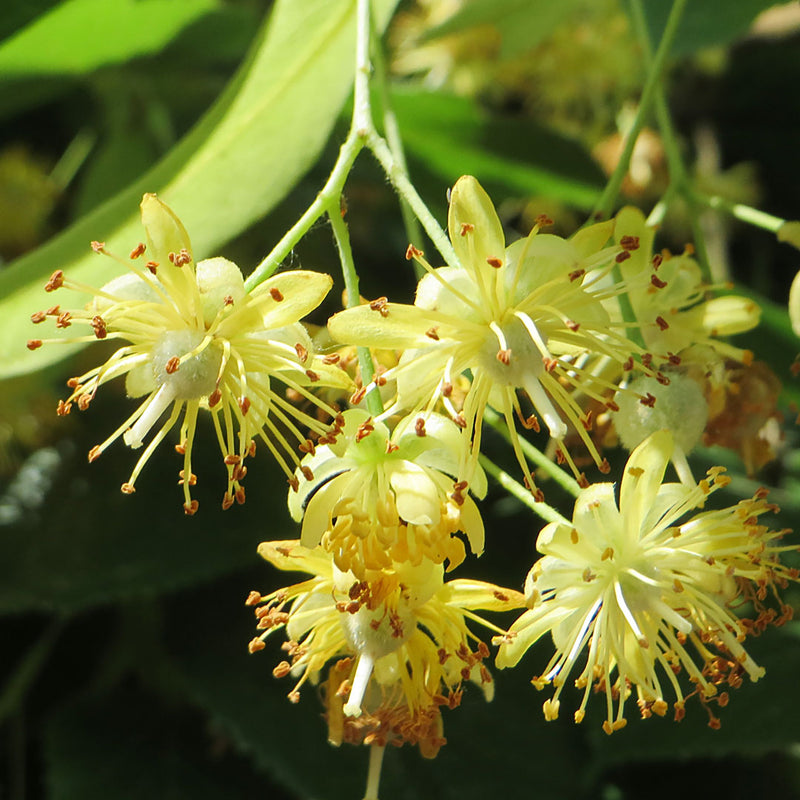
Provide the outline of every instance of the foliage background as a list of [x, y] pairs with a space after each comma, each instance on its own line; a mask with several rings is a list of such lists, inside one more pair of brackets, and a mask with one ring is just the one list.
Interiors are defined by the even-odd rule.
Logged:
[[[138, 242], [137, 203], [142, 191], [157, 190], [184, 220], [200, 256], [223, 253], [246, 269], [258, 262], [314, 197], [346, 131], [355, 3], [347, 0], [7, 0], [0, 22], [0, 623], [4, 657], [0, 661], [0, 795], [10, 798], [360, 798], [367, 755], [352, 748], [331, 749], [313, 690], [295, 708], [284, 699], [289, 686], [272, 678], [278, 647], [251, 658], [252, 616], [242, 603], [250, 589], [273, 589], [281, 579], [255, 556], [259, 541], [298, 535], [285, 510], [285, 481], [266, 457], [252, 465], [247, 505], [224, 513], [217, 503], [222, 476], [211, 429], [200, 432], [200, 515], [184, 518], [175, 484], [179, 463], [164, 451], [152, 459], [133, 498], [119, 493], [133, 454], [118, 446], [89, 466], [85, 455], [127, 406], [122, 387], [107, 386], [89, 412], [57, 420], [53, 411], [66, 379], [98, 356], [44, 347], [40, 362], [25, 350], [31, 312], [42, 306], [41, 283], [58, 266], [102, 283], [106, 260], [89, 257], [88, 241], [103, 238], [121, 254]], [[443, 2], [402, 2], [386, 37], [395, 107], [415, 184], [438, 217], [444, 220], [447, 186], [469, 171], [488, 187], [509, 229], [525, 232], [535, 215], [546, 210], [564, 235], [581, 223], [604, 185], [601, 163], [615, 147], [620, 110], [637, 99], [645, 73], [624, 5], [611, 0], [470, 0], [448, 15]], [[510, 797], [628, 799], [707, 795], [800, 797], [798, 690], [800, 630], [795, 623], [752, 646], [768, 677], [739, 690], [722, 714], [722, 731], [711, 731], [699, 706], [679, 726], [666, 720], [637, 721], [608, 739], [593, 714], [578, 728], [567, 718], [545, 725], [539, 696], [528, 684], [538, 653], [498, 680], [492, 705], [469, 693], [462, 708], [444, 718], [449, 743], [434, 763], [407, 749], [387, 754], [383, 798], [483, 798], [499, 791]], [[786, 218], [797, 218], [800, 55], [796, 2], [778, 10], [770, 36], [751, 27], [766, 0], [729, 1], [692, 0], [677, 41], [666, 87], [686, 160], [698, 185]], [[778, 459], [757, 475], [783, 507], [780, 523], [800, 530], [800, 458], [790, 402], [799, 392], [789, 369], [798, 348], [784, 311], [789, 284], [798, 266], [797, 252], [766, 233], [710, 214], [701, 219], [716, 264], [765, 303], [765, 324], [747, 344], [784, 380], [785, 440]], [[415, 282], [403, 256], [408, 239], [392, 192], [374, 162], [362, 155], [347, 186], [348, 218], [364, 295], [409, 299]], [[484, 504], [489, 535], [486, 555], [460, 572], [517, 587], [533, 561], [537, 520], [496, 488]], [[291, 265], [339, 273], [329, 229], [320, 222], [291, 256]], [[627, 185], [628, 199], [649, 210], [667, 184], [657, 136], [644, 156], [652, 177], [644, 186]], [[739, 460], [713, 449], [696, 455], [697, 469], [724, 462], [736, 476], [732, 489], [753, 491]], [[677, 208], [664, 220], [663, 244], [679, 250], [694, 232]], [[669, 4], [651, 0], [644, 4], [656, 38]], [[376, 3], [381, 28], [396, 3]], [[314, 323], [336, 309], [336, 290]], [[567, 506], [553, 488], [547, 500]]]

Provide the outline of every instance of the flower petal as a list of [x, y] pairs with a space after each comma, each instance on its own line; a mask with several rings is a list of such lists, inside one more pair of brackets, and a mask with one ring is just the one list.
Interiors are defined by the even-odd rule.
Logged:
[[292, 270], [270, 277], [250, 293], [254, 297], [260, 297], [270, 293], [273, 303], [264, 307], [263, 318], [264, 326], [269, 329], [282, 327], [297, 322], [320, 304], [333, 285], [333, 281], [330, 275], [307, 270]]

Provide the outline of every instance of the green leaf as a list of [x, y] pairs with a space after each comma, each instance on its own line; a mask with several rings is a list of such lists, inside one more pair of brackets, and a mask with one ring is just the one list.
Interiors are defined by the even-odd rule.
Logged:
[[473, 174], [483, 183], [499, 183], [514, 193], [543, 195], [584, 210], [590, 210], [598, 199], [603, 182], [602, 173], [583, 146], [556, 133], [527, 121], [484, 114], [472, 101], [449, 95], [418, 91], [395, 91], [391, 99], [409, 155], [419, 160], [451, 185], [463, 174]]
[[286, 509], [286, 482], [266, 451], [254, 460], [249, 471], [259, 488], [245, 505], [222, 512], [220, 502], [225, 486], [225, 471], [211, 424], [202, 424], [195, 444], [197, 484], [193, 493], [200, 503], [200, 511], [193, 518], [183, 515], [181, 487], [177, 486], [182, 460], [167, 442], [148, 464], [132, 496], [123, 495], [119, 489], [139, 455], [124, 446], [110, 448], [99, 461], [89, 465], [85, 456], [91, 446], [104, 438], [130, 410], [130, 400], [110, 401], [99, 396], [86, 415], [62, 420], [70, 441], [36, 451], [27, 459], [0, 498], [0, 614], [54, 610], [67, 614], [122, 599], [148, 597], [204, 583], [258, 561], [256, 548], [263, 535], [263, 516], [272, 514], [272, 536], [291, 536], [295, 528]]
[[[687, 55], [706, 47], [727, 45], [743, 35], [758, 14], [775, 4], [775, 0], [738, 0], [724, 4], [724, 14], [718, 0], [693, 0], [687, 4], [671, 49], [672, 55]], [[655, 47], [660, 40], [673, 3], [662, 0], [642, 0], [651, 39]]]
[[49, 718], [44, 731], [44, 753], [49, 800], [139, 800], [143, 798], [209, 800], [243, 800], [260, 796], [281, 799], [267, 781], [253, 773], [247, 765], [225, 753], [225, 742], [211, 736], [203, 720], [196, 715], [159, 702], [159, 698], [135, 689], [116, 691], [106, 696], [85, 698], [62, 707]]
[[0, 45], [0, 74], [5, 79], [28, 76], [81, 75], [103, 67], [160, 51], [186, 27], [217, 7], [217, 0], [183, 0], [179, 3], [169, 0], [67, 0], [36, 19]]
[[531, 50], [543, 40], [579, 6], [586, 0], [565, 0], [555, 3], [544, 0], [471, 0], [440, 24], [430, 29], [423, 38], [425, 42], [448, 35], [461, 33], [481, 25], [492, 25], [500, 32], [502, 40], [500, 58], [510, 58]]
[[[0, 350], [5, 354], [0, 369], [0, 378], [32, 371], [57, 361], [77, 346], [48, 346], [31, 354], [24, 344], [34, 333], [28, 318], [38, 308], [60, 300], [64, 307], [79, 305], [86, 298], [54, 299], [40, 289], [49, 274], [56, 268], [64, 269], [72, 279], [100, 287], [122, 270], [113, 261], [93, 254], [88, 242], [101, 238], [110, 250], [124, 256], [143, 238], [137, 206], [144, 192], [157, 191], [180, 217], [191, 236], [196, 257], [212, 255], [223, 244], [263, 216], [282, 199], [314, 161], [323, 146], [352, 83], [356, 1], [331, 3], [327, 0], [278, 0], [253, 54], [211, 110], [185, 138], [145, 176], [37, 251], [15, 262], [0, 273]], [[378, 28], [384, 27], [397, 0], [380, 0], [375, 3]]]

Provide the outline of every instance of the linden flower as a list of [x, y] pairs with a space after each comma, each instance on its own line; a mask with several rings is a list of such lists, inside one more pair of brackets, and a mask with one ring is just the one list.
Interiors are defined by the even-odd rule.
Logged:
[[[489, 654], [488, 647], [467, 628], [467, 619], [500, 633], [504, 632], [473, 612], [477, 609], [504, 611], [524, 606], [522, 594], [482, 582], [462, 579], [443, 582], [443, 567], [426, 560], [417, 565], [399, 564], [372, 583], [358, 581], [352, 573], [337, 569], [330, 554], [319, 547], [310, 550], [296, 541], [262, 542], [258, 553], [280, 570], [310, 572], [311, 578], [264, 596], [252, 591], [246, 602], [254, 608], [262, 634], [249, 643], [251, 653], [263, 649], [266, 637], [284, 627], [289, 641], [283, 646], [291, 660], [280, 663], [273, 672], [278, 678], [290, 674], [300, 678], [289, 696], [294, 703], [299, 699], [299, 688], [308, 680], [316, 684], [324, 667], [334, 659], [346, 658], [331, 667], [338, 686], [327, 697], [329, 712], [337, 713], [334, 697], [346, 700], [339, 709], [347, 718], [360, 718], [362, 713], [388, 722], [395, 742], [428, 740], [433, 736], [431, 724], [440, 705], [458, 706], [463, 680], [474, 680], [482, 686], [488, 699], [492, 699], [492, 678], [482, 662]], [[341, 731], [344, 723], [329, 719], [329, 724]]]
[[[620, 287], [600, 288], [606, 274], [638, 244], [628, 239], [620, 246], [603, 247], [613, 231], [613, 221], [590, 226], [568, 240], [539, 232], [538, 224], [528, 236], [506, 248], [501, 223], [486, 193], [472, 176], [461, 177], [451, 192], [448, 227], [460, 265], [432, 269], [413, 246], [408, 251], [428, 272], [419, 283], [414, 306], [388, 303], [385, 298], [339, 313], [329, 321], [329, 329], [336, 340], [366, 346], [406, 349], [398, 367], [383, 374], [397, 379], [397, 402], [386, 414], [402, 408], [430, 409], [441, 399], [450, 414], [465, 427], [472, 445], [471, 467], [477, 462], [484, 409], [488, 403], [502, 412], [511, 432], [515, 453], [529, 483], [534, 488], [515, 429], [515, 412], [526, 428], [540, 429], [537, 418], [522, 412], [517, 390], [524, 390], [576, 475], [578, 471], [562, 444], [570, 425], [576, 430], [598, 465], [604, 465], [586, 430], [592, 425], [571, 393], [574, 386], [603, 403], [617, 386], [593, 375], [588, 382], [577, 360], [588, 353], [606, 357], [626, 371], [635, 368], [632, 355], [640, 350], [615, 330], [602, 301], [623, 291]], [[469, 369], [473, 381], [460, 414], [449, 399], [455, 379]], [[648, 375], [654, 370], [638, 365]], [[468, 479], [469, 468], [459, 475]]]
[[[67, 341], [120, 340], [124, 343], [101, 365], [67, 382], [73, 393], [58, 405], [58, 414], [69, 414], [73, 403], [85, 411], [101, 384], [125, 375], [127, 395], [145, 400], [108, 438], [88, 453], [92, 462], [119, 436], [133, 449], [141, 448], [154, 430], [122, 491], [131, 494], [143, 466], [170, 430], [180, 421], [180, 443], [176, 448], [183, 456], [182, 482], [186, 514], [194, 514], [199, 503], [191, 498], [189, 487], [197, 481], [192, 471], [192, 447], [200, 409], [210, 410], [227, 472], [227, 487], [222, 507], [244, 502], [245, 459], [255, 452], [255, 439], [261, 438], [291, 480], [299, 459], [291, 440], [306, 442], [296, 423], [323, 434], [327, 428], [289, 403], [282, 395], [287, 387], [330, 414], [335, 413], [306, 389], [312, 385], [350, 386], [344, 371], [311, 354], [311, 341], [299, 320], [317, 306], [331, 288], [331, 277], [308, 271], [292, 271], [276, 275], [247, 294], [239, 267], [221, 257], [194, 263], [188, 235], [175, 214], [153, 194], [146, 194], [140, 206], [148, 245], [139, 244], [126, 259], [118, 259], [129, 271], [98, 289], [68, 280], [60, 270], [53, 274], [45, 289], [49, 292], [65, 287], [94, 296], [85, 310], [62, 311], [58, 305], [33, 315], [34, 324], [54, 317], [58, 329], [80, 324], [93, 332]], [[107, 254], [103, 243], [94, 242], [95, 251]], [[42, 345], [42, 339], [28, 342], [32, 350]], [[285, 387], [278, 391], [274, 379]]]
[[[481, 554], [484, 544], [484, 528], [479, 510], [462, 483], [455, 484], [451, 475], [456, 475], [465, 441], [461, 430], [447, 418], [434, 414], [401, 420], [391, 435], [384, 423], [374, 421], [363, 410], [353, 409], [343, 412], [343, 425], [335, 442], [318, 447], [303, 459], [301, 468], [314, 474], [313, 481], [298, 473], [299, 491], [289, 493], [289, 509], [295, 521], [303, 520], [301, 543], [310, 549], [321, 543], [332, 555], [338, 569], [352, 571], [359, 580], [367, 580], [373, 571], [390, 568], [393, 562], [408, 562], [418, 566], [424, 558], [441, 565], [447, 559], [450, 571], [465, 559], [464, 543], [452, 534], [464, 530], [473, 553]], [[481, 498], [486, 492], [485, 476], [479, 468], [473, 475], [472, 490]]]
[[[764, 673], [741, 645], [748, 633], [760, 633], [769, 623], [780, 624], [791, 617], [791, 610], [781, 604], [781, 616], [763, 606], [767, 595], [798, 575], [779, 564], [779, 553], [789, 548], [774, 544], [785, 532], [773, 532], [758, 523], [759, 515], [776, 509], [764, 501], [764, 492], [727, 509], [701, 512], [681, 523], [688, 513], [702, 506], [709, 494], [729, 482], [716, 467], [709, 472], [710, 479], [693, 486], [661, 482], [673, 449], [670, 433], [661, 430], [634, 450], [626, 466], [617, 506], [613, 484], [601, 483], [584, 490], [576, 501], [572, 523], [550, 523], [540, 533], [536, 548], [545, 555], [531, 569], [525, 586], [529, 609], [512, 625], [498, 652], [497, 667], [514, 667], [528, 648], [549, 632], [557, 649], [542, 675], [532, 680], [538, 689], [552, 683], [556, 691], [543, 707], [548, 721], [558, 717], [561, 693], [582, 651], [587, 650], [585, 664], [574, 684], [584, 692], [575, 720], [581, 722], [592, 688], [606, 695], [607, 718], [602, 725], [607, 734], [624, 726], [624, 705], [634, 686], [642, 716], [667, 712], [666, 689], [674, 695], [675, 719], [683, 718], [685, 698], [697, 693], [704, 704], [714, 697], [720, 706], [727, 704], [728, 694], [717, 689], [725, 684], [737, 688], [745, 673], [755, 682]], [[738, 619], [733, 609], [748, 599], [754, 601], [756, 620]], [[686, 672], [692, 687], [686, 695], [678, 676]], [[718, 727], [720, 721], [711, 714], [711, 727]]]
[[[710, 345], [719, 356], [746, 363], [752, 361], [752, 353], [721, 341], [719, 337], [745, 332], [757, 326], [760, 316], [760, 307], [748, 298], [737, 296], [721, 296], [707, 299], [707, 291], [714, 288], [703, 283], [700, 267], [688, 253], [676, 256], [659, 254], [651, 256], [655, 229], [647, 226], [642, 211], [633, 207], [625, 207], [616, 216], [615, 237], [619, 243], [627, 237], [636, 237], [640, 247], [630, 253], [631, 257], [620, 264], [621, 272], [629, 287], [628, 296], [646, 346], [654, 352], [678, 354], [693, 345]], [[606, 303], [613, 311], [613, 300]]]

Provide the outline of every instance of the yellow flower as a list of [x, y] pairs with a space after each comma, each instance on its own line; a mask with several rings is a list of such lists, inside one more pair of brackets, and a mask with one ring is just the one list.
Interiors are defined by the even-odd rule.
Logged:
[[[529, 607], [504, 636], [496, 662], [500, 668], [514, 666], [529, 647], [550, 632], [556, 651], [541, 676], [533, 679], [537, 689], [551, 683], [556, 690], [543, 706], [547, 720], [558, 717], [561, 691], [584, 650], [586, 661], [574, 684], [584, 692], [575, 720], [581, 722], [592, 688], [606, 695], [606, 733], [624, 727], [624, 703], [635, 688], [642, 716], [667, 713], [666, 692], [672, 690], [676, 719], [683, 717], [685, 698], [697, 693], [705, 705], [713, 697], [723, 706], [729, 697], [721, 686], [737, 687], [746, 673], [754, 681], [764, 674], [742, 645], [747, 634], [759, 632], [770, 623], [780, 624], [791, 617], [791, 609], [781, 605], [780, 618], [762, 602], [798, 573], [779, 564], [779, 552], [790, 548], [775, 544], [784, 532], [772, 532], [758, 522], [759, 515], [775, 509], [764, 501], [764, 492], [723, 510], [701, 512], [682, 522], [689, 512], [702, 507], [708, 495], [728, 482], [718, 467], [696, 486], [661, 482], [674, 445], [668, 432], [661, 430], [634, 450], [624, 470], [618, 506], [612, 483], [595, 484], [581, 493], [575, 505], [572, 523], [550, 523], [541, 532], [536, 546], [544, 555], [529, 572], [525, 591]], [[754, 602], [755, 620], [739, 619], [733, 611], [747, 599]], [[693, 688], [687, 693], [681, 684], [680, 673], [686, 673]], [[709, 711], [712, 728], [720, 723]]]
[[[151, 454], [180, 419], [180, 443], [175, 447], [183, 456], [182, 482], [186, 514], [194, 514], [198, 505], [189, 492], [197, 477], [192, 472], [192, 448], [199, 410], [210, 410], [227, 473], [223, 508], [244, 500], [245, 459], [254, 453], [257, 437], [265, 443], [291, 480], [299, 459], [290, 440], [307, 441], [295, 422], [324, 434], [327, 427], [287, 402], [273, 380], [311, 400], [329, 414], [334, 412], [310, 393], [307, 387], [318, 385], [350, 386], [349, 380], [340, 369], [313, 355], [310, 339], [299, 320], [319, 304], [331, 287], [330, 276], [306, 271], [293, 271], [274, 276], [247, 294], [239, 267], [223, 258], [212, 258], [195, 264], [188, 235], [176, 215], [153, 194], [145, 194], [140, 207], [148, 245], [140, 244], [121, 263], [129, 271], [98, 289], [70, 281], [58, 270], [45, 287], [48, 292], [64, 287], [94, 296], [86, 309], [63, 311], [58, 305], [33, 315], [33, 323], [54, 319], [58, 329], [78, 325], [93, 332], [70, 341], [121, 340], [122, 344], [103, 364], [67, 382], [73, 393], [58, 405], [58, 414], [68, 414], [74, 402], [85, 411], [101, 384], [125, 375], [127, 395], [145, 400], [108, 438], [88, 453], [92, 462], [119, 436], [133, 449], [141, 448], [149, 434], [155, 430], [121, 491], [132, 494], [137, 478]], [[94, 242], [94, 250], [108, 255], [103, 243]], [[28, 342], [31, 349], [41, 346], [42, 339]]]
[[[406, 730], [410, 742], [432, 741], [438, 707], [459, 705], [463, 681], [472, 680], [482, 686], [488, 699], [492, 699], [492, 678], [483, 663], [490, 651], [467, 627], [467, 619], [502, 634], [502, 630], [473, 612], [477, 609], [502, 611], [523, 607], [522, 594], [479, 581], [461, 580], [443, 581], [443, 567], [426, 560], [418, 565], [400, 564], [371, 583], [356, 580], [354, 574], [337, 569], [330, 554], [319, 547], [310, 550], [296, 541], [263, 542], [258, 549], [263, 557], [280, 570], [310, 572], [311, 578], [263, 596], [253, 591], [246, 602], [253, 607], [263, 633], [249, 643], [251, 653], [265, 648], [264, 641], [274, 630], [285, 629], [288, 641], [283, 647], [290, 659], [281, 663], [273, 672], [278, 678], [292, 673], [298, 680], [289, 697], [295, 703], [299, 698], [299, 689], [308, 680], [316, 684], [326, 664], [340, 658], [331, 670], [339, 685], [327, 694], [328, 711], [354, 720], [364, 714], [387, 723], [395, 740]], [[343, 735], [344, 720], [329, 719], [329, 723]]]
[[[712, 287], [704, 284], [700, 267], [688, 252], [678, 255], [652, 254], [655, 229], [646, 225], [642, 211], [633, 207], [625, 207], [616, 216], [615, 237], [618, 242], [635, 238], [639, 245], [620, 266], [623, 277], [629, 287], [628, 296], [647, 348], [658, 354], [679, 354], [694, 345], [709, 345], [719, 356], [746, 363], [752, 361], [752, 353], [721, 341], [719, 337], [728, 336], [751, 330], [759, 323], [760, 306], [749, 298], [731, 295], [708, 298], [707, 293]], [[609, 301], [608, 306], [616, 316], [613, 301]]]
[[[335, 315], [329, 322], [330, 333], [339, 341], [368, 346], [406, 348], [398, 367], [384, 373], [384, 378], [396, 377], [398, 398], [393, 410], [431, 408], [441, 400], [451, 415], [465, 427], [472, 443], [472, 464], [459, 475], [468, 479], [480, 447], [482, 420], [487, 403], [502, 412], [512, 434], [514, 451], [532, 489], [533, 484], [515, 431], [515, 413], [526, 427], [539, 429], [538, 419], [523, 411], [516, 390], [523, 389], [576, 475], [578, 471], [562, 444], [570, 425], [575, 429], [599, 465], [605, 466], [586, 430], [592, 425], [571, 393], [575, 387], [602, 403], [617, 386], [593, 375], [587, 381], [579, 359], [591, 353], [616, 363], [618, 370], [632, 370], [639, 349], [611, 326], [611, 320], [602, 302], [620, 291], [604, 280], [618, 259], [626, 257], [628, 244], [604, 248], [613, 230], [613, 221], [590, 226], [568, 240], [539, 232], [538, 224], [528, 237], [506, 248], [501, 223], [487, 195], [473, 177], [461, 177], [451, 192], [448, 226], [459, 265], [432, 269], [414, 247], [408, 250], [428, 271], [418, 285], [415, 306], [387, 303], [385, 298]], [[473, 380], [461, 414], [449, 400], [455, 379], [468, 370]], [[635, 366], [648, 374], [655, 374], [650, 367]]]
[[[302, 460], [301, 469], [314, 475], [310, 481], [298, 470], [298, 491], [289, 493], [289, 506], [293, 519], [303, 522], [301, 543], [310, 549], [321, 543], [332, 555], [338, 569], [351, 570], [359, 580], [370, 580], [374, 572], [392, 567], [393, 562], [408, 562], [418, 566], [424, 558], [441, 565], [447, 559], [449, 571], [465, 560], [464, 542], [452, 534], [463, 530], [473, 552], [481, 554], [484, 543], [484, 529], [479, 510], [462, 484], [453, 484], [465, 442], [461, 430], [448, 419], [437, 414], [401, 419], [390, 436], [388, 428], [357, 408], [343, 412], [344, 423], [335, 442], [319, 446]], [[479, 468], [473, 476], [472, 490], [481, 498], [487, 489], [484, 474]]]

